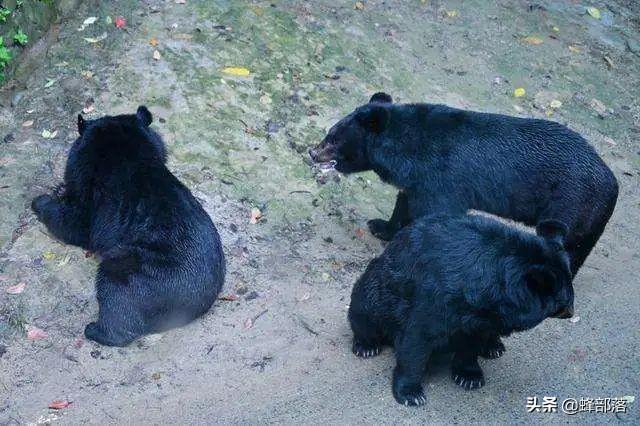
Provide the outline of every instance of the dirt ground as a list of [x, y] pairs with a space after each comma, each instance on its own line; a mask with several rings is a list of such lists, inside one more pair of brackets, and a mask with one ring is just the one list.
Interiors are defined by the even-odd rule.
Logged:
[[[0, 424], [168, 423], [181, 424], [365, 424], [405, 424], [639, 423], [638, 401], [629, 404], [628, 414], [526, 413], [526, 397], [591, 398], [637, 397], [640, 389], [639, 283], [640, 173], [640, 7], [635, 1], [418, 1], [341, 1], [285, 2], [120, 0], [111, 2], [85, 1], [73, 18], [58, 25], [30, 51], [28, 68], [0, 92]], [[367, 361], [352, 356], [346, 313], [352, 283], [384, 246], [366, 231], [366, 219], [388, 216], [396, 192], [370, 173], [346, 177], [314, 171], [306, 153], [335, 121], [381, 89], [401, 102], [441, 102], [470, 109], [557, 120], [584, 134], [617, 175], [621, 190], [616, 210], [605, 233], [575, 280], [577, 322], [550, 320], [530, 332], [506, 338], [507, 352], [501, 359], [482, 362], [488, 382], [480, 391], [464, 392], [450, 380], [446, 362], [436, 362], [425, 380], [427, 406], [412, 409], [397, 405], [391, 394], [392, 350]], [[185, 328], [147, 337], [127, 348], [102, 347], [82, 339], [83, 328], [97, 313], [93, 282], [96, 260], [49, 237], [28, 208], [31, 199], [60, 181], [67, 151], [76, 136], [75, 117], [85, 107], [90, 117], [134, 111], [139, 104], [146, 104], [155, 115], [154, 127], [166, 138], [170, 169], [194, 191], [214, 220], [222, 236], [229, 266], [223, 295], [237, 295], [237, 301], [219, 300], [208, 314]], [[232, 66], [250, 69], [249, 77], [230, 76], [221, 69]], [[54, 399], [73, 402], [61, 411], [47, 409]], [[249, 223], [251, 209], [259, 207], [264, 217], [256, 224]], [[32, 340], [26, 334], [37, 326], [47, 337]], [[105, 19], [117, 16], [127, 19], [121, 30]], [[7, 288], [24, 282], [21, 294], [8, 294]], [[599, 20], [586, 13], [586, 5], [599, 8]], [[85, 18], [96, 15], [98, 21], [79, 31]], [[521, 86], [527, 93], [517, 99], [512, 92]]]

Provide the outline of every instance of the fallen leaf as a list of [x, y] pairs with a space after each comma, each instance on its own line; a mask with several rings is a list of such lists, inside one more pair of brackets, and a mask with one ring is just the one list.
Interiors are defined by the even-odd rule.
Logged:
[[31, 127], [34, 123], [34, 121], [32, 120], [28, 120], [22, 123], [22, 127]]
[[86, 37], [83, 39], [89, 43], [97, 43], [107, 38], [108, 34], [105, 32], [99, 36], [95, 37]]
[[41, 329], [37, 327], [33, 326], [29, 326], [27, 330], [27, 338], [30, 340], [38, 340], [43, 339], [48, 337], [48, 333]]
[[576, 53], [580, 53], [581, 51], [581, 50], [578, 46], [574, 45], [569, 45], [568, 48], [571, 52]]
[[514, 90], [513, 95], [514, 97], [519, 98], [525, 96], [526, 92], [524, 88], [520, 87]]
[[56, 254], [54, 252], [48, 251], [44, 253], [43, 254], [43, 259], [48, 260], [52, 260], [56, 258]]
[[253, 322], [252, 318], [247, 318], [244, 323], [244, 328], [247, 329], [252, 327], [253, 326]]
[[595, 98], [591, 99], [591, 100], [589, 104], [592, 109], [600, 116], [604, 116], [607, 115], [607, 108], [602, 102]]
[[94, 75], [95, 74], [91, 71], [86, 70], [81, 72], [80, 74], [84, 77], [88, 79], [92, 78]]
[[267, 105], [272, 103], [272, 99], [271, 98], [268, 94], [265, 94], [260, 97], [260, 103], [264, 104], [262, 105]]
[[85, 19], [82, 24], [77, 30], [78, 31], [82, 31], [88, 26], [94, 24], [97, 20], [99, 18], [95, 17], [89, 17]]
[[262, 217], [262, 213], [260, 210], [260, 209], [254, 207], [254, 208], [251, 209], [250, 223], [253, 224], [257, 224]]
[[574, 323], [574, 324], [580, 321], [580, 316], [574, 316], [569, 319], [569, 322]]
[[357, 228], [355, 232], [356, 234], [359, 238], [363, 238], [365, 234], [365, 231], [361, 228]]
[[186, 2], [186, 0], [175, 0], [175, 3], [178, 4], [185, 4]]
[[609, 146], [616, 146], [617, 144], [611, 137], [606, 136], [605, 135], [604, 140]]
[[49, 409], [53, 409], [57, 410], [69, 407], [72, 403], [72, 401], [64, 400], [53, 400], [48, 406]]
[[159, 51], [158, 50], [154, 50], [152, 56], [153, 59], [155, 60], [159, 60], [161, 59], [161, 55]]
[[22, 282], [15, 285], [7, 287], [4, 291], [8, 294], [15, 295], [19, 294], [23, 292], [26, 286], [27, 285], [23, 282]]
[[48, 79], [47, 83], [43, 86], [46, 88], [48, 88], [54, 85], [57, 80], [58, 79]]
[[106, 16], [105, 18], [105, 22], [107, 25], [111, 25], [112, 23], [112, 18], [110, 16]]
[[454, 18], [458, 16], [458, 11], [456, 10], [450, 10], [452, 11], [447, 11], [445, 12], [448, 18]]
[[9, 156], [3, 156], [5, 157], [0, 157], [0, 166], [5, 166], [13, 164], [14, 164], [18, 161], [14, 158]]
[[539, 37], [535, 36], [527, 36], [529, 37], [525, 37], [521, 40], [524, 42], [531, 45], [539, 45], [543, 43], [543, 39]]
[[226, 67], [222, 69], [222, 72], [226, 74], [235, 76], [246, 77], [250, 75], [250, 70], [246, 68], [242, 67]]
[[612, 60], [612, 59], [607, 56], [604, 56], [603, 58], [609, 69], [613, 69], [615, 66]]
[[551, 101], [549, 105], [552, 109], [557, 109], [561, 107], [562, 106], [562, 102], [556, 99], [555, 99]]
[[44, 129], [41, 134], [42, 137], [46, 139], [54, 139], [57, 134], [57, 130], [53, 131], [53, 132], [46, 129]]
[[153, 37], [149, 39], [149, 44], [154, 47], [158, 45], [158, 41], [157, 38]]
[[234, 301], [238, 300], [238, 296], [234, 294], [228, 294], [224, 295], [218, 296], [219, 300], [228, 301]]
[[560, 32], [560, 28], [556, 26], [553, 26], [552, 29], [554, 32]]
[[590, 6], [586, 8], [587, 13], [592, 17], [596, 19], [600, 19], [601, 18], [601, 14], [599, 9], [595, 7], [591, 6]]
[[161, 376], [162, 375], [158, 372], [156, 372], [152, 374], [151, 377], [154, 380], [160, 380]]
[[115, 18], [114, 23], [115, 26], [120, 29], [124, 28], [126, 25], [126, 20], [124, 17], [120, 16], [119, 16]]
[[190, 40], [194, 37], [190, 34], [182, 33], [178, 33], [173, 36], [174, 39], [181, 40]]
[[364, 3], [360, 1], [356, 1], [354, 5], [354, 9], [359, 10], [363, 10], [365, 7]]

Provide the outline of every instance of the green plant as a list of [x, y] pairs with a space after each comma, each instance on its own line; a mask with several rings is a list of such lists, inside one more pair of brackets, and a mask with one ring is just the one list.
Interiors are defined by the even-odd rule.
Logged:
[[5, 8], [0, 6], [0, 23], [3, 23], [7, 21], [7, 17], [11, 14], [11, 10]]
[[0, 70], [1, 70], [6, 67], [6, 66], [11, 59], [11, 53], [4, 45], [4, 41], [2, 36], [0, 36]]
[[13, 36], [13, 40], [17, 43], [23, 46], [27, 44], [28, 42], [28, 36], [20, 29], [18, 29], [18, 32]]

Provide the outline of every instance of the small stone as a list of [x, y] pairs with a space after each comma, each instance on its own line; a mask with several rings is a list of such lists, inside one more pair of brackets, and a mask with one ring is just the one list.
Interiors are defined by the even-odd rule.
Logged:
[[101, 355], [101, 351], [97, 350], [94, 350], [90, 352], [91, 357], [95, 359], [101, 358], [100, 357]]
[[236, 224], [232, 223], [229, 226], [230, 230], [234, 233], [236, 233], [238, 230], [238, 226]]
[[20, 91], [21, 92], [16, 92], [13, 96], [11, 100], [11, 106], [15, 108], [20, 102], [24, 96], [24, 92]]
[[627, 48], [633, 53], [640, 56], [640, 41], [631, 38], [627, 38], [626, 41]]
[[260, 297], [258, 292], [254, 291], [250, 291], [245, 297], [245, 300], [249, 301], [252, 300], [256, 299]]

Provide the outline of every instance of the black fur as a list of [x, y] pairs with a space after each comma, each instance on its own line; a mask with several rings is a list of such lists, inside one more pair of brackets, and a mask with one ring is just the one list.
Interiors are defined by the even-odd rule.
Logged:
[[218, 234], [210, 218], [192, 194], [166, 167], [166, 151], [160, 136], [148, 127], [152, 121], [151, 113], [142, 105], [135, 115], [108, 116], [91, 121], [78, 117], [79, 137], [70, 150], [64, 177], [64, 189], [51, 195], [41, 195], [33, 200], [32, 209], [53, 235], [63, 241], [97, 253], [102, 259], [96, 278], [96, 290], [99, 307], [98, 321], [86, 325], [85, 337], [106, 345], [124, 346], [142, 335], [185, 324], [206, 312], [215, 300], [223, 284], [225, 272], [225, 262]]
[[[480, 388], [484, 383], [484, 377], [477, 360], [478, 355], [493, 358], [500, 356], [504, 349], [497, 337], [532, 328], [548, 317], [569, 318], [573, 312], [573, 289], [568, 254], [556, 242], [567, 229], [558, 222], [542, 222], [546, 238], [514, 228], [491, 218], [468, 215], [454, 216], [441, 214], [422, 217], [399, 232], [389, 244], [382, 255], [371, 262], [353, 289], [348, 316], [354, 334], [353, 351], [357, 356], [376, 356], [384, 345], [393, 345], [397, 362], [393, 378], [393, 395], [400, 404], [421, 405], [425, 400], [421, 384], [429, 357], [435, 350], [453, 350], [451, 373], [455, 382], [466, 389]], [[487, 342], [498, 346], [487, 352]]]
[[480, 210], [535, 226], [540, 222], [551, 219], [559, 220], [568, 226], [565, 246], [570, 255], [573, 274], [577, 272], [602, 233], [612, 213], [617, 200], [618, 186], [614, 175], [589, 144], [578, 134], [555, 122], [460, 110], [442, 105], [424, 104], [392, 104], [390, 95], [376, 93], [368, 104], [363, 105], [334, 125], [322, 142], [310, 152], [314, 162], [335, 161], [335, 169], [344, 173], [373, 170], [385, 181], [400, 189], [393, 215], [389, 221], [378, 219], [369, 222], [373, 234], [385, 240], [391, 239], [396, 232], [411, 221], [424, 215], [440, 212], [463, 213], [470, 209]]

